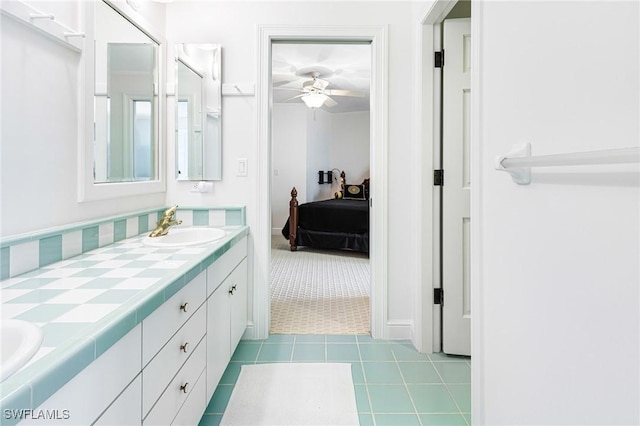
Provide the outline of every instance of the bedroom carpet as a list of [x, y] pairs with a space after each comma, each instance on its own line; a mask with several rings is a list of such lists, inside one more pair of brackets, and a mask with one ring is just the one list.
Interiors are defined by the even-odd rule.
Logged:
[[271, 269], [271, 315], [270, 334], [370, 334], [369, 284], [370, 276], [369, 258], [365, 254], [352, 252], [328, 251], [301, 248], [296, 252], [291, 252], [287, 241], [276, 235], [272, 236]]
[[291, 425], [350, 425], [355, 426], [360, 425], [350, 363], [273, 363], [271, 364], [243, 365], [220, 424], [227, 426], [272, 425], [276, 426]]

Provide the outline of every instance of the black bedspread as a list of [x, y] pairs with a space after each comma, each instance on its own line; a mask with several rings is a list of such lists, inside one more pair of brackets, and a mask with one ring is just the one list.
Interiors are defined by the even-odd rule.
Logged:
[[[301, 204], [298, 208], [298, 226], [296, 241], [297, 245], [319, 248], [336, 249], [348, 249], [369, 253], [369, 204], [367, 200], [355, 200], [331, 199]], [[289, 219], [282, 229], [282, 234], [288, 241], [289, 237]]]

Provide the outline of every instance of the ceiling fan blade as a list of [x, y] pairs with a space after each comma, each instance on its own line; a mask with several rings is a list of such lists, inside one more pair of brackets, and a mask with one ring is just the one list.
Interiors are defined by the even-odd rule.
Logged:
[[298, 92], [302, 91], [298, 88], [284, 87], [279, 87], [274, 85], [274, 90], [283, 91], [293, 91]]
[[287, 99], [284, 101], [288, 101], [298, 98], [305, 96], [307, 95], [305, 94], [299, 94], [301, 95], [297, 95], [293, 97]]
[[329, 97], [328, 96], [324, 103], [324, 105], [330, 108], [335, 106], [339, 104], [336, 101]]
[[283, 74], [273, 74], [272, 77], [272, 84], [275, 86], [287, 84], [294, 81], [298, 79], [297, 77], [293, 75]]
[[361, 92], [348, 90], [332, 89], [328, 89], [330, 90], [325, 90], [326, 95], [337, 96], [342, 96], [359, 97], [363, 98], [367, 95], [363, 92]]

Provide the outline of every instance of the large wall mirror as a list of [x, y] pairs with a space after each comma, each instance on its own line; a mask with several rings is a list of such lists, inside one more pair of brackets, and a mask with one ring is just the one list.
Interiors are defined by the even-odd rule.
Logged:
[[158, 43], [106, 3], [97, 1], [95, 16], [95, 89], [94, 112], [95, 125], [94, 136], [94, 182], [99, 183], [155, 180], [158, 176], [158, 107]]
[[148, 21], [125, 1], [117, 0], [100, 0], [86, 2], [86, 36], [89, 41], [85, 47], [84, 61], [86, 82], [84, 97], [86, 124], [80, 147], [82, 162], [79, 168], [80, 180], [79, 201], [84, 201], [163, 192], [166, 187], [164, 176], [164, 155], [160, 121], [164, 108], [161, 62], [163, 49], [166, 44], [162, 35], [152, 29]]
[[220, 80], [221, 62], [221, 46], [213, 44], [183, 44], [176, 45], [175, 73], [176, 77], [176, 100], [175, 104], [176, 116], [175, 136], [176, 144], [176, 180], [220, 180], [222, 175], [221, 164], [221, 84]]

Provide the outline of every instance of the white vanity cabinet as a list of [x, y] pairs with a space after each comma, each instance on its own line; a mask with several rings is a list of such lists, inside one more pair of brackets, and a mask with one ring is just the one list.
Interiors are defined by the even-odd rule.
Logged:
[[[82, 425], [197, 425], [247, 326], [247, 237], [243, 237], [212, 264], [156, 309], [139, 324], [37, 408], [41, 410], [60, 410], [60, 419], [47, 419], [47, 424]], [[42, 419], [25, 419], [20, 424], [40, 424]]]
[[212, 265], [207, 269], [207, 290], [209, 295], [207, 301], [207, 379], [206, 383], [207, 395], [207, 401], [211, 398], [230, 360], [233, 353], [247, 326], [247, 239], [245, 238], [228, 251]]

